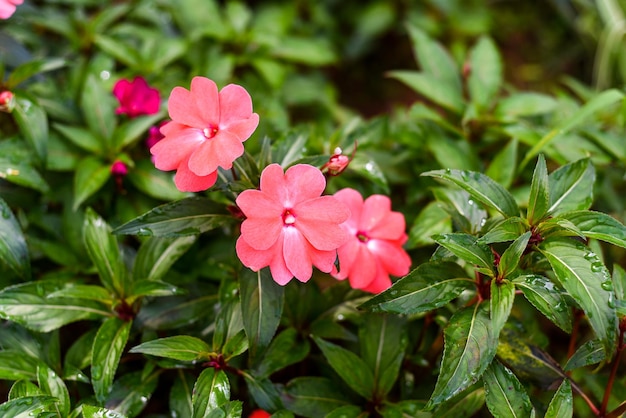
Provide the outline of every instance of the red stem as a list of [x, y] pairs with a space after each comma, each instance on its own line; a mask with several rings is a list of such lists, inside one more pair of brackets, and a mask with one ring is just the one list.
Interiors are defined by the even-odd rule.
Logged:
[[605, 391], [600, 411], [600, 416], [603, 417], [606, 415], [609, 400], [612, 389], [620, 362], [621, 356], [626, 346], [624, 343], [624, 334], [626, 327], [620, 325], [620, 330], [618, 342], [617, 351], [613, 361], [612, 367], [610, 375]]

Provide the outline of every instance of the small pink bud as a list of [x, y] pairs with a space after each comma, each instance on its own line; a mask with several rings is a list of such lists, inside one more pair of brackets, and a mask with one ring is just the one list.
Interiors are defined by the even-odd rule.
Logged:
[[127, 175], [128, 173], [128, 169], [127, 165], [123, 162], [119, 160], [116, 160], [111, 166], [111, 173], [116, 177], [123, 177]]
[[15, 105], [15, 101], [14, 94], [10, 91], [7, 90], [5, 91], [0, 92], [0, 111], [8, 113], [12, 112], [13, 109]]
[[351, 161], [352, 157], [348, 157], [342, 154], [342, 150], [339, 146], [334, 150], [334, 154], [330, 157], [328, 162], [322, 166], [322, 172], [325, 168], [328, 172], [328, 175], [332, 176], [336, 176], [345, 170]]

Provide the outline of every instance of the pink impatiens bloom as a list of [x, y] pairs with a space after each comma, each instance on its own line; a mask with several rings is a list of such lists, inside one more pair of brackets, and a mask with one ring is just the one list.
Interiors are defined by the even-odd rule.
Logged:
[[234, 160], [242, 155], [244, 151], [243, 142], [251, 136], [259, 122], [259, 114], [253, 113], [251, 97], [243, 87], [233, 84], [226, 85], [219, 93], [217, 86], [212, 80], [202, 77], [193, 77], [190, 91], [180, 87], [175, 87], [170, 94], [168, 108], [171, 121], [160, 129], [164, 137], [149, 150], [154, 156], [155, 167], [163, 171], [177, 170], [174, 181], [179, 190], [194, 192], [208, 189], [217, 181], [217, 168], [230, 169]]
[[0, 0], [0, 19], [8, 19], [16, 10], [16, 6], [22, 4], [24, 0]]
[[408, 238], [405, 232], [405, 219], [403, 214], [391, 211], [391, 201], [387, 196], [379, 195], [372, 195], [364, 201], [360, 193], [354, 189], [346, 188], [335, 193], [334, 197], [347, 205], [351, 212], [351, 216], [343, 225], [349, 232], [352, 238], [338, 249], [340, 271], [333, 276], [341, 280], [348, 278], [352, 287], [373, 293], [378, 293], [390, 287], [391, 283], [389, 275], [402, 276], [408, 274], [411, 263], [410, 257], [402, 247]]
[[241, 225], [241, 234], [236, 245], [237, 255], [244, 265], [256, 271], [269, 265], [273, 279], [282, 286], [288, 283], [294, 276], [301, 282], [307, 282], [312, 274], [312, 265], [324, 272], [331, 272], [337, 255], [336, 250], [349, 239], [347, 230], [339, 226], [351, 216], [347, 206], [332, 196], [321, 196], [327, 184], [321, 171], [312, 166], [302, 164], [291, 167], [284, 173], [279, 164], [271, 164], [263, 170], [260, 183], [260, 190], [247, 190], [241, 193], [235, 201], [247, 218]]
[[160, 96], [158, 90], [150, 87], [143, 77], [136, 77], [132, 82], [125, 79], [118, 80], [113, 89], [113, 93], [119, 101], [120, 105], [116, 110], [116, 114], [125, 114], [132, 118], [142, 115], [149, 115], [158, 113], [160, 104]]

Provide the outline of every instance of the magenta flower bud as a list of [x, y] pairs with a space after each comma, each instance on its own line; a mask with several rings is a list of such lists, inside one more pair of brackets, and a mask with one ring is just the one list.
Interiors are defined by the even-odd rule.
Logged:
[[14, 109], [15, 103], [14, 94], [10, 91], [6, 90], [8, 91], [4, 91], [0, 92], [0, 111], [4, 112], [9, 113]]
[[127, 175], [128, 173], [128, 166], [123, 162], [119, 160], [116, 160], [111, 166], [110, 170], [114, 177], [123, 177]]

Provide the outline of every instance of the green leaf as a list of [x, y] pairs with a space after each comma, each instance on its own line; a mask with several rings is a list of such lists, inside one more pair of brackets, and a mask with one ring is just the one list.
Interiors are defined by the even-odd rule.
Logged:
[[55, 397], [58, 401], [56, 406], [60, 414], [60, 416], [65, 417], [69, 415], [70, 407], [70, 399], [68, 390], [63, 380], [52, 370], [48, 367], [42, 364], [37, 367], [37, 380], [39, 387], [43, 390], [45, 394]]
[[355, 405], [346, 405], [338, 408], [327, 414], [324, 418], [361, 418], [367, 415], [361, 408]]
[[192, 418], [200, 418], [207, 417], [212, 410], [220, 407], [228, 402], [230, 398], [230, 384], [227, 375], [221, 370], [217, 370], [213, 368], [206, 368], [199, 376], [194, 386], [192, 398], [193, 411]]
[[267, 378], [272, 374], [290, 365], [298, 362], [304, 360], [309, 353], [310, 347], [308, 341], [302, 341], [298, 336], [298, 331], [294, 328], [288, 328], [276, 336], [272, 341], [264, 355], [255, 370], [255, 376], [262, 378]]
[[399, 418], [403, 417], [420, 418], [432, 418], [432, 413], [422, 411], [423, 408], [426, 402], [421, 400], [406, 400], [394, 404], [390, 403], [385, 403], [385, 404], [380, 412], [382, 418]]
[[489, 247], [478, 242], [478, 238], [472, 235], [463, 233], [450, 233], [452, 234], [438, 235], [432, 237], [439, 244], [447, 249], [461, 259], [467, 262], [478, 266], [492, 273], [494, 266], [494, 257]]
[[214, 305], [217, 299], [217, 295], [212, 294], [196, 297], [189, 297], [187, 298], [175, 297], [164, 298], [146, 305], [142, 307], [137, 318], [142, 327], [155, 330], [163, 330], [174, 329], [189, 325], [201, 319], [207, 319], [213, 314], [211, 309], [206, 308]]
[[472, 103], [476, 105], [479, 109], [487, 109], [493, 101], [498, 93], [502, 83], [502, 60], [499, 54], [496, 46], [493, 40], [486, 36], [481, 36], [475, 46], [471, 49], [469, 58], [470, 72], [468, 77], [467, 84]]
[[104, 303], [110, 303], [112, 300], [112, 295], [106, 288], [96, 285], [87, 285], [72, 283], [67, 283], [64, 287], [48, 295], [49, 298], [69, 298], [84, 299], [100, 301]]
[[277, 410], [282, 408], [282, 404], [279, 391], [273, 383], [268, 379], [261, 379], [244, 372], [243, 374], [250, 394], [260, 409], [267, 410]]
[[453, 183], [466, 191], [476, 200], [491, 208], [495, 209], [507, 217], [519, 216], [519, 209], [512, 195], [500, 185], [482, 173], [462, 170], [447, 169], [445, 170], [436, 170], [423, 173], [420, 175], [439, 178]]
[[485, 304], [476, 304], [475, 306], [460, 309], [451, 317], [444, 331], [444, 349], [439, 376], [433, 392], [425, 409], [430, 411], [439, 404], [453, 397], [467, 388], [478, 380], [495, 357], [498, 341], [493, 329]]
[[565, 379], [563, 381], [555, 393], [546, 411], [545, 418], [565, 418], [573, 416], [573, 398], [571, 384], [569, 380]]
[[[215, 321], [215, 329], [213, 335], [213, 339], [212, 343], [214, 351], [221, 351], [226, 343], [232, 338], [234, 338], [240, 331], [244, 329], [240, 299], [229, 299], [225, 301], [223, 295], [220, 299], [220, 310]], [[224, 293], [224, 287], [221, 287], [220, 293]], [[234, 293], [235, 297], [239, 293]]]
[[302, 416], [313, 417], [320, 417], [325, 416], [339, 407], [350, 404], [345, 395], [332, 380], [322, 377], [298, 377], [288, 382], [284, 389], [283, 400], [286, 408], [295, 413]]
[[127, 303], [133, 303], [136, 299], [147, 296], [157, 297], [177, 295], [185, 294], [186, 292], [184, 288], [177, 287], [165, 282], [152, 280], [141, 280], [143, 281], [134, 282], [127, 298]]
[[512, 241], [516, 240], [528, 230], [529, 226], [525, 220], [519, 217], [512, 217], [496, 222], [488, 232], [478, 239], [478, 242], [486, 244], [490, 244], [494, 243]]
[[254, 272], [245, 268], [240, 275], [239, 280], [241, 303], [241, 307], [244, 329], [248, 337], [250, 356], [253, 360], [265, 350], [273, 338], [281, 318], [284, 300], [284, 287], [277, 284], [272, 278], [267, 268]]
[[517, 268], [523, 254], [527, 247], [528, 242], [531, 236], [531, 232], [529, 231], [520, 236], [505, 250], [500, 259], [498, 266], [498, 273], [500, 278], [505, 278], [512, 274]]
[[194, 381], [190, 375], [179, 369], [177, 376], [171, 388], [169, 397], [170, 415], [180, 417], [192, 417], [192, 401]]
[[613, 273], [612, 277], [613, 281], [615, 295], [618, 300], [626, 300], [626, 270], [619, 265], [614, 263], [613, 269]]
[[450, 215], [436, 202], [429, 202], [420, 212], [414, 222], [409, 233], [409, 239], [406, 245], [408, 249], [434, 244], [431, 235], [450, 233], [452, 228]]
[[393, 284], [391, 288], [375, 296], [364, 303], [359, 307], [376, 312], [385, 312], [401, 314], [412, 314], [431, 311], [446, 304], [458, 296], [461, 292], [474, 286], [473, 280], [467, 278], [467, 274], [458, 264], [450, 262], [430, 262], [422, 264], [403, 278]]
[[97, 270], [102, 284], [111, 292], [121, 297], [127, 295], [131, 284], [129, 276], [120, 251], [116, 236], [112, 234], [109, 225], [94, 211], [89, 207], [85, 214], [83, 230], [83, 236], [86, 250], [90, 258]]
[[359, 336], [362, 358], [373, 374], [375, 385], [375, 399], [384, 399], [392, 388], [397, 378], [408, 342], [406, 331], [406, 323], [402, 318], [384, 314], [370, 314], [365, 317], [359, 332]]
[[104, 417], [109, 418], [128, 418], [124, 414], [105, 408], [86, 404], [82, 404], [81, 409], [83, 418], [100, 418]]
[[489, 177], [506, 188], [510, 187], [514, 179], [517, 165], [518, 143], [518, 138], [512, 138], [507, 145], [495, 154], [485, 173]]
[[497, 361], [493, 361], [483, 375], [483, 380], [485, 387], [486, 403], [491, 413], [495, 416], [505, 418], [510, 417], [514, 418], [519, 417], [531, 417], [535, 415], [535, 410], [523, 386], [513, 373], [507, 368]]
[[15, 105], [12, 114], [19, 128], [22, 135], [35, 154], [39, 163], [45, 163], [47, 156], [48, 120], [46, 113], [42, 107], [33, 99], [20, 92], [15, 91]]
[[549, 280], [543, 276], [530, 274], [531, 275], [521, 275], [512, 280], [517, 289], [521, 289], [523, 294], [528, 301], [546, 317], [565, 332], [570, 333], [572, 329], [572, 313], [563, 291], [557, 287]]
[[621, 247], [626, 249], [626, 227], [621, 222], [605, 213], [585, 210], [580, 210], [576, 211], [560, 213], [559, 218], [572, 222], [581, 232], [586, 237], [601, 240]]
[[606, 359], [605, 351], [602, 342], [594, 339], [588, 341], [577, 349], [575, 353], [569, 358], [563, 369], [567, 371], [573, 370], [577, 368], [584, 367], [592, 364], [596, 364]]
[[[524, 167], [540, 152], [551, 142], [560, 137], [566, 134], [580, 124], [586, 121], [586, 119], [596, 112], [603, 108], [610, 106], [623, 99], [624, 94], [614, 88], [600, 93], [562, 122], [547, 134], [528, 151], [521, 164], [520, 169]], [[554, 193], [554, 189], [551, 188], [551, 193]]]
[[532, 92], [516, 92], [498, 102], [497, 106], [494, 113], [499, 116], [521, 117], [539, 115], [549, 113], [557, 109], [558, 103], [556, 99], [548, 95]]
[[80, 161], [77, 165], [74, 180], [74, 201], [72, 206], [73, 210], [77, 210], [80, 205], [87, 199], [100, 190], [111, 176], [110, 166], [97, 157], [89, 156]]
[[113, 150], [111, 140], [112, 134], [116, 126], [116, 119], [114, 111], [116, 105], [112, 93], [104, 88], [104, 83], [93, 74], [88, 74], [83, 87], [80, 104], [83, 116], [91, 132], [103, 139], [105, 145], [104, 149], [108, 152]]
[[432, 415], [432, 418], [469, 418], [474, 416], [485, 404], [485, 391], [482, 385], [474, 385], [475, 389], [472, 387], [456, 396], [450, 400], [442, 404], [436, 409]]
[[29, 251], [24, 236], [16, 219], [7, 203], [0, 197], [0, 261], [11, 269], [17, 275], [23, 279], [27, 279], [31, 276]]
[[462, 88], [459, 68], [450, 55], [440, 44], [432, 39], [415, 25], [408, 23], [407, 28], [413, 47], [415, 57], [419, 63], [423, 72], [441, 81], [448, 83], [460, 93]]
[[0, 318], [16, 322], [30, 329], [41, 332], [49, 332], [69, 323], [81, 320], [102, 318], [110, 315], [110, 311], [101, 304], [95, 301], [67, 298], [53, 298], [48, 295], [63, 288], [65, 281], [48, 280], [20, 284], [4, 288], [0, 293]]
[[589, 159], [585, 158], [563, 166], [552, 172], [549, 176], [550, 204], [548, 212], [552, 217], [568, 211], [577, 210], [585, 210], [589, 208], [593, 201], [593, 187], [595, 180], [595, 170]]
[[75, 145], [90, 153], [101, 154], [104, 152], [103, 146], [101, 139], [85, 128], [54, 123], [53, 128], [60, 133], [67, 139], [71, 141]]
[[0, 405], [0, 416], [14, 418], [31, 418], [43, 413], [54, 411], [54, 405], [57, 401], [56, 398], [48, 396], [29, 396], [8, 401]]
[[191, 234], [190, 236], [174, 238], [150, 237], [143, 241], [137, 253], [133, 268], [133, 276], [137, 281], [148, 280], [153, 280], [157, 281], [164, 278], [172, 266], [197, 240], [197, 236]]
[[17, 160], [8, 156], [0, 156], [0, 178], [15, 184], [33, 189], [46, 194], [49, 190], [49, 186], [39, 173], [33, 166], [26, 162]]
[[[91, 364], [93, 341], [97, 332], [97, 328], [91, 328], [91, 329], [75, 339], [72, 344], [66, 352], [64, 362], [64, 376], [67, 380], [70, 371], [75, 374], [76, 370], [80, 371]], [[84, 376], [81, 371], [80, 379]], [[86, 383], [91, 383], [88, 379]]]
[[5, 380], [21, 380], [19, 379], [35, 380], [37, 375], [37, 369], [39, 361], [21, 351], [5, 349], [0, 352], [0, 379]]
[[494, 279], [491, 283], [490, 314], [492, 322], [492, 326], [493, 332], [497, 337], [504, 326], [510, 314], [515, 298], [515, 287], [513, 283], [507, 280], [504, 280], [500, 282]]
[[367, 399], [372, 399], [375, 393], [375, 386], [374, 375], [368, 366], [365, 361], [352, 352], [332, 343], [327, 342], [319, 338], [314, 336], [313, 339], [321, 350], [324, 356], [336, 373], [358, 394]]
[[272, 56], [283, 59], [287, 61], [315, 66], [320, 66], [332, 64], [337, 60], [337, 55], [334, 51], [333, 44], [329, 42], [326, 38], [302, 37], [292, 35], [284, 38], [270, 51]]
[[617, 319], [612, 289], [612, 282], [608, 271], [598, 257], [582, 244], [571, 240], [558, 239], [543, 242], [539, 248], [551, 265], [557, 278], [562, 285], [584, 311], [596, 335], [602, 342], [606, 351], [607, 359], [611, 358], [615, 349], [615, 343], [617, 335]]
[[191, 197], [181, 200], [161, 205], [115, 229], [114, 234], [131, 234], [166, 237], [173, 237], [199, 234], [232, 222], [232, 216], [223, 214], [210, 214], [212, 204], [210, 200], [200, 197]]
[[38, 386], [26, 379], [21, 379], [14, 382], [9, 392], [7, 400], [12, 400], [26, 397], [37, 396], [44, 396], [43, 392]]
[[248, 350], [249, 346], [249, 342], [244, 330], [240, 329], [238, 332], [226, 340], [226, 341], [222, 348], [222, 354], [224, 357], [225, 361], [229, 361], [232, 358], [238, 356]]
[[211, 352], [209, 345], [203, 341], [195, 337], [189, 336], [178, 335], [176, 336], [162, 338], [145, 342], [128, 350], [132, 353], [141, 353], [161, 357], [169, 358], [182, 361], [194, 361], [205, 360], [208, 358], [207, 354]]
[[540, 221], [548, 214], [550, 197], [548, 174], [545, 158], [540, 154], [533, 175], [527, 213], [528, 222], [532, 225], [536, 225]]
[[120, 125], [118, 125], [112, 135], [112, 141], [115, 152], [119, 152], [123, 149], [137, 142], [145, 136], [150, 127], [154, 125], [164, 117], [162, 113], [157, 114], [144, 116], [144, 114], [125, 121]]
[[14, 90], [16, 86], [28, 79], [38, 74], [55, 70], [65, 66], [67, 64], [66, 60], [59, 58], [52, 58], [48, 59], [39, 59], [30, 61], [20, 65], [11, 72], [5, 84], [6, 90]]
[[402, 82], [419, 94], [439, 105], [457, 114], [461, 113], [465, 105], [461, 92], [454, 83], [447, 81], [443, 81], [432, 75], [413, 71], [398, 70], [388, 72], [387, 75]]
[[106, 400], [106, 406], [130, 417], [138, 416], [147, 404], [156, 389], [158, 382], [159, 370], [145, 377], [142, 370], [137, 372], [129, 373], [122, 376], [114, 382], [112, 389]]
[[181, 192], [176, 187], [173, 181], [173, 173], [161, 171], [156, 169], [150, 160], [143, 159], [135, 162], [135, 166], [131, 169], [126, 177], [136, 188], [147, 195], [156, 199], [170, 201], [183, 199], [188, 193]]
[[104, 403], [111, 390], [115, 374], [122, 354], [126, 345], [132, 324], [132, 321], [125, 322], [116, 317], [105, 320], [99, 329], [94, 340], [92, 351], [91, 380], [96, 398], [100, 403]]
[[100, 49], [131, 68], [137, 68], [141, 62], [141, 58], [136, 48], [131, 45], [127, 42], [117, 40], [111, 37], [106, 36], [102, 34], [95, 34], [93, 41]]

